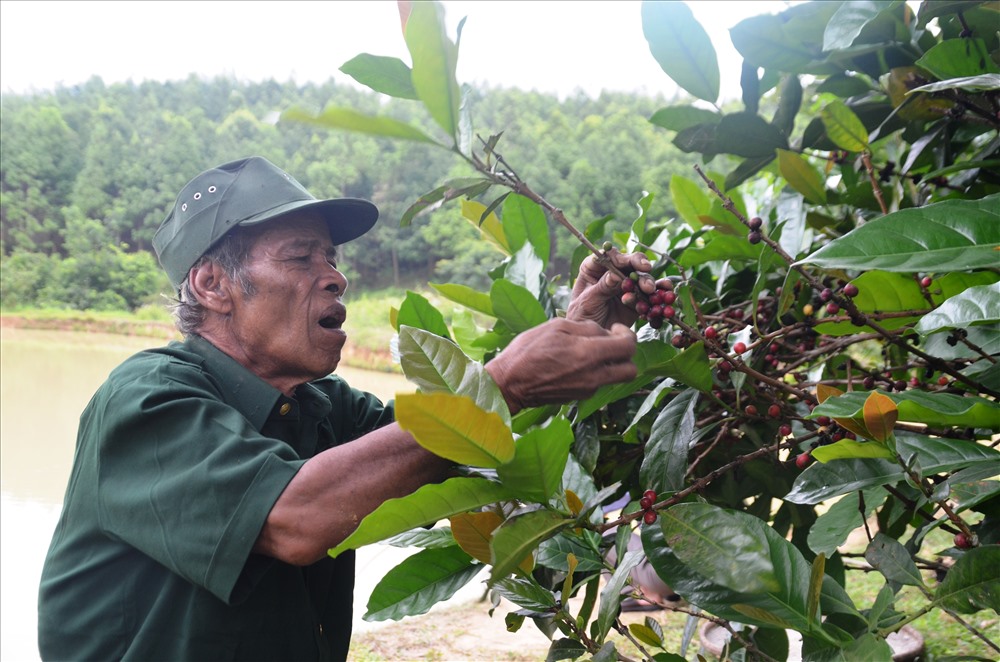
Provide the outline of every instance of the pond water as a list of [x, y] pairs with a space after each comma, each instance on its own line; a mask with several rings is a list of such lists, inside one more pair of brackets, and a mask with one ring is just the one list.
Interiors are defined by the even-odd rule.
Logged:
[[[72, 462], [79, 416], [95, 390], [118, 363], [137, 351], [162, 344], [157, 339], [98, 334], [4, 328], [0, 334], [0, 560], [0, 659], [6, 661], [39, 660], [36, 642], [38, 581], [50, 538], [57, 521]], [[358, 551], [358, 585], [355, 596], [355, 630], [373, 626], [360, 620], [371, 589], [384, 573], [413, 551], [378, 545]], [[352, 385], [388, 400], [398, 392], [413, 392], [413, 387], [400, 375], [343, 368], [337, 371]]]

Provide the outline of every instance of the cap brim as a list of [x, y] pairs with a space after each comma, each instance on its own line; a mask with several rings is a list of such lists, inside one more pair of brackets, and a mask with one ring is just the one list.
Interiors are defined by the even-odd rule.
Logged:
[[280, 219], [295, 212], [309, 211], [317, 213], [327, 224], [332, 242], [337, 245], [344, 244], [361, 236], [370, 230], [375, 224], [379, 216], [378, 208], [370, 201], [353, 198], [337, 198], [325, 200], [302, 200], [285, 204], [240, 222], [239, 226], [251, 226]]

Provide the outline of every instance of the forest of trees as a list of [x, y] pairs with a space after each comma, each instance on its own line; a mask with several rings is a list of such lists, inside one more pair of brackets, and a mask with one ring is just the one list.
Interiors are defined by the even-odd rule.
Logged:
[[[343, 84], [246, 83], [224, 78], [204, 80], [192, 75], [186, 81], [106, 84], [99, 78], [50, 92], [2, 96], [0, 232], [3, 261], [0, 303], [7, 309], [19, 307], [129, 310], [160, 301], [169, 288], [150, 250], [152, 236], [184, 183], [205, 168], [249, 155], [263, 155], [298, 178], [316, 197], [348, 196], [372, 199], [381, 207], [381, 224], [347, 250], [343, 261], [355, 288], [414, 287], [431, 280], [478, 284], [489, 282], [485, 271], [493, 256], [472, 225], [455, 223], [460, 214], [453, 206], [418, 219], [411, 227], [399, 228], [399, 218], [418, 196], [438, 185], [441, 172], [462, 176], [471, 174], [451, 167], [449, 154], [420, 144], [406, 144], [350, 133], [320, 131], [310, 126], [276, 121], [281, 111], [295, 106], [317, 111], [330, 104], [399, 118], [433, 132], [436, 128], [429, 117], [414, 116], [415, 107]], [[628, 228], [643, 190], [665, 194], [671, 174], [690, 171], [689, 159], [671, 144], [668, 134], [646, 120], [665, 100], [626, 94], [606, 94], [595, 100], [583, 94], [564, 99], [531, 91], [481, 90], [472, 101], [476, 127], [506, 129], [498, 149], [533, 187], [558, 203], [578, 228], [610, 215], [608, 230]], [[562, 234], [553, 233], [552, 271], [567, 270], [573, 246]]]

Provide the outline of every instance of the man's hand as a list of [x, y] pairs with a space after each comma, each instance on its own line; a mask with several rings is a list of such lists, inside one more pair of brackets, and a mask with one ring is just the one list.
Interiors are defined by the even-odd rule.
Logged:
[[594, 321], [574, 321], [556, 318], [519, 335], [494, 359], [487, 364], [486, 368], [503, 393], [513, 414], [525, 407], [565, 403], [587, 398], [603, 385], [628, 381], [636, 376], [637, 369], [632, 359], [636, 346], [636, 335], [626, 326], [614, 323], [608, 331]]
[[[615, 323], [631, 326], [638, 319], [635, 310], [621, 303], [621, 287], [622, 278], [599, 263], [595, 255], [586, 258], [581, 265], [578, 277], [574, 285], [571, 302], [568, 308], [566, 318], [575, 321], [592, 320], [607, 330]], [[623, 254], [612, 248], [607, 254], [616, 268], [627, 276], [634, 271], [647, 273], [653, 268], [646, 256], [641, 253]], [[640, 290], [649, 295], [655, 290], [655, 283], [651, 277], [639, 279], [637, 284]]]

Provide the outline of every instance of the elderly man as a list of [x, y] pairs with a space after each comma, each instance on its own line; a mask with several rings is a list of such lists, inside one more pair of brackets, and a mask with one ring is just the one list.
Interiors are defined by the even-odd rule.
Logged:
[[[258, 156], [209, 169], [187, 184], [153, 240], [158, 258], [180, 295], [175, 317], [186, 339], [133, 356], [112, 372], [81, 416], [74, 468], [42, 576], [39, 603], [39, 647], [44, 659], [221, 660], [344, 659], [350, 642], [354, 560], [350, 552], [333, 559], [325, 555], [382, 502], [448, 476], [453, 465], [421, 448], [393, 422], [393, 409], [333, 376], [344, 342], [346, 278], [337, 269], [337, 246], [364, 234], [376, 222], [377, 210], [370, 202], [351, 199], [317, 200], [289, 175]], [[584, 398], [604, 384], [632, 379], [635, 338], [617, 298], [619, 278], [590, 261], [582, 268], [568, 315], [522, 334], [486, 366], [512, 409]], [[641, 255], [615, 256], [624, 271], [650, 269]]]

